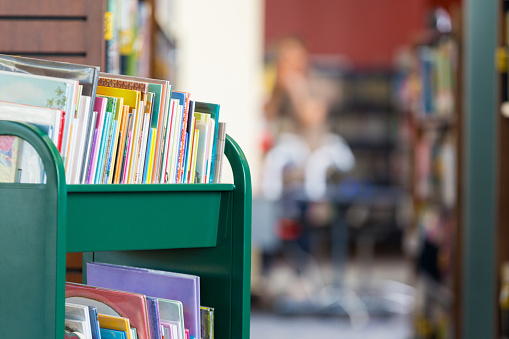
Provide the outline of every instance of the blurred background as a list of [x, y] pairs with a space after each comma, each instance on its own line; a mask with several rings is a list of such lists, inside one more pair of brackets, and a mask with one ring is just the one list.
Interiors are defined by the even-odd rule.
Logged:
[[[243, 148], [250, 165], [253, 185], [251, 339], [291, 338], [296, 339], [319, 338], [460, 338], [460, 235], [461, 203], [460, 170], [462, 166], [462, 22], [462, 0], [213, 0], [106, 0], [106, 71], [171, 80], [174, 89], [190, 92], [193, 99], [221, 104], [220, 120], [227, 123], [227, 131]], [[222, 181], [232, 180], [225, 167]]]
[[[459, 189], [458, 170], [460, 166], [461, 74], [462, 9], [460, 0], [386, 0], [380, 1], [312, 0], [173, 0], [133, 1], [130, 15], [135, 26], [130, 61], [108, 70], [169, 79], [176, 89], [190, 92], [195, 99], [221, 104], [221, 120], [227, 122], [227, 132], [242, 146], [250, 164], [253, 183], [252, 284], [251, 338], [255, 339], [288, 338], [452, 338], [458, 326], [458, 251]], [[152, 49], [142, 46], [152, 38]]]

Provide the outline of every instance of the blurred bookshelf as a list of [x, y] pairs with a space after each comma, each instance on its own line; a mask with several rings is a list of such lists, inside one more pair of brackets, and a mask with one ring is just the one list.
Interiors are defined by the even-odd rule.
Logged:
[[[433, 15], [433, 27], [427, 31], [421, 41], [413, 46], [401, 64], [399, 80], [396, 85], [400, 106], [404, 113], [407, 128], [405, 144], [411, 145], [410, 150], [412, 161], [412, 184], [410, 188], [413, 198], [414, 219], [409, 232], [418, 245], [412, 249], [411, 254], [415, 259], [417, 268], [416, 281], [417, 296], [414, 312], [414, 325], [416, 338], [461, 338], [461, 201], [462, 135], [461, 62], [461, 16], [457, 10], [452, 16], [443, 9], [437, 9]], [[447, 27], [439, 27], [438, 22], [448, 22]]]

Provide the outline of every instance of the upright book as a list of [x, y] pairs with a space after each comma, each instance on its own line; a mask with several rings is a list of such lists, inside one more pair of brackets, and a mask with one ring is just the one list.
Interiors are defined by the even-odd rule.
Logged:
[[185, 327], [189, 329], [191, 336], [197, 339], [200, 338], [201, 331], [200, 318], [200, 297], [199, 276], [184, 274], [118, 265], [91, 262], [87, 264], [87, 283], [91, 285], [114, 289], [131, 291], [137, 293], [141, 293], [153, 297], [182, 301], [183, 306]]

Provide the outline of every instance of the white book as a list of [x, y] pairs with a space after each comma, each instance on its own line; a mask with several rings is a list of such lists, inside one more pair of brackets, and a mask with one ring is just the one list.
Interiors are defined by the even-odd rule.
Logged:
[[209, 133], [207, 143], [207, 166], [206, 171], [205, 182], [208, 183], [209, 181], [211, 168], [212, 166], [211, 162], [212, 160], [212, 154], [214, 142], [215, 123], [214, 119], [210, 119], [209, 124]]
[[78, 111], [78, 115], [73, 124], [73, 135], [67, 161], [68, 163], [67, 167], [66, 178], [67, 184], [75, 183], [76, 170], [78, 165], [78, 160], [80, 155], [79, 151], [82, 137], [87, 126], [85, 125], [88, 121], [90, 108], [90, 104], [91, 98], [88, 96], [82, 96], [80, 99], [80, 103]]
[[83, 333], [86, 339], [92, 339], [92, 333], [90, 323], [90, 319], [88, 306], [81, 305], [65, 302], [65, 317], [66, 321], [70, 320], [79, 321], [83, 321], [82, 326]]
[[96, 124], [98, 115], [98, 112], [94, 111], [88, 125], [87, 129], [87, 133], [85, 143], [85, 147], [83, 152], [82, 165], [80, 171], [79, 178], [80, 178], [79, 182], [83, 184], [87, 183], [87, 178], [90, 166], [91, 155]]
[[172, 140], [171, 135], [173, 132], [173, 122], [176, 117], [176, 113], [178, 108], [178, 100], [172, 98], [171, 103], [170, 111], [166, 123], [166, 132], [164, 141], [163, 160], [161, 167], [160, 183], [165, 183], [169, 182], [169, 173], [171, 166], [169, 163], [171, 148], [171, 144]]
[[140, 154], [139, 149], [141, 141], [142, 135], [142, 125], [144, 120], [145, 110], [145, 103], [141, 100], [140, 103], [136, 117], [134, 128], [133, 138], [132, 143], [131, 163], [129, 177], [129, 183], [136, 183], [139, 158]]

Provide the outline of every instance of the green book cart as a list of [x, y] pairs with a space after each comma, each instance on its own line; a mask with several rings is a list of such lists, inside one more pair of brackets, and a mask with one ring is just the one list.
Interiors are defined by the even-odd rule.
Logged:
[[0, 184], [0, 249], [3, 259], [0, 264], [1, 276], [0, 283], [0, 328], [5, 338], [15, 338], [21, 333], [35, 333], [42, 338], [64, 338], [65, 252], [84, 252], [84, 263], [93, 261], [135, 266], [200, 275], [201, 304], [215, 309], [215, 338], [249, 339], [250, 303], [251, 184], [249, 168], [243, 152], [233, 139], [227, 136], [225, 154], [232, 169], [234, 184], [75, 185], [66, 185], [62, 161], [52, 142], [37, 128], [19, 123], [0, 121], [0, 135], [15, 135], [29, 142], [41, 156], [46, 172], [46, 184]]

